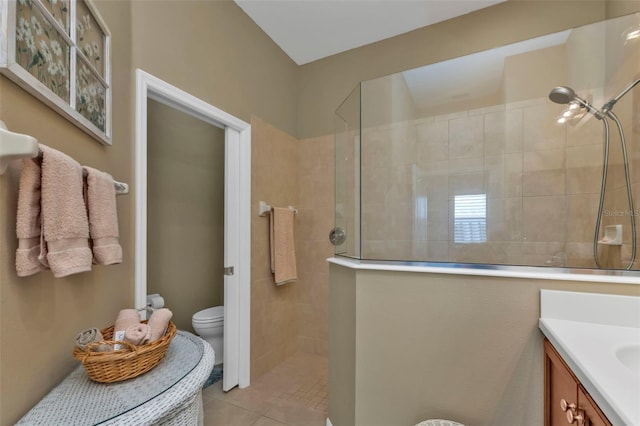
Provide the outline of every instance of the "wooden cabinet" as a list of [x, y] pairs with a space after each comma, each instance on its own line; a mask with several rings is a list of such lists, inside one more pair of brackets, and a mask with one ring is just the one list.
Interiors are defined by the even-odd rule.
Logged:
[[581, 426], [612, 426], [604, 415], [548, 340], [545, 339], [544, 343], [545, 399], [544, 405], [545, 426], [566, 426], [570, 424]]

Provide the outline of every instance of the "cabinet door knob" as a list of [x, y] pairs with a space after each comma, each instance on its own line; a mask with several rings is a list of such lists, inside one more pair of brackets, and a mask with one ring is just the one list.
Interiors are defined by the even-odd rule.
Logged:
[[561, 399], [560, 404], [562, 411], [566, 412], [566, 411], [570, 409], [572, 410], [576, 408], [576, 404], [574, 403], [568, 403], [565, 399]]
[[585, 413], [581, 410], [579, 410], [574, 415], [574, 411], [575, 410], [571, 409], [567, 411], [566, 412], [567, 421], [571, 424], [572, 424], [577, 421], [578, 425], [583, 425], [584, 423], [584, 418], [583, 413]]

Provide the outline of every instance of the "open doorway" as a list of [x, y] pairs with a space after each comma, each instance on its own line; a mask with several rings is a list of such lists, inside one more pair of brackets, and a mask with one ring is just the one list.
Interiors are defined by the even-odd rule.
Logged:
[[[136, 180], [135, 190], [136, 208], [135, 303], [137, 308], [145, 306], [148, 292], [148, 224], [149, 216], [148, 183], [149, 171], [147, 166], [149, 158], [148, 122], [149, 102], [173, 109], [220, 129], [224, 132], [224, 250], [222, 268], [217, 272], [224, 282], [224, 369], [223, 388], [226, 392], [237, 385], [242, 388], [250, 384], [250, 212], [251, 150], [250, 145], [250, 125], [191, 95], [141, 70], [136, 71], [136, 137], [135, 168]], [[188, 275], [177, 284], [186, 289]], [[183, 140], [182, 144], [188, 144], [189, 140]], [[181, 322], [188, 321], [182, 317]], [[215, 143], [215, 137], [210, 142]]]
[[[215, 126], [162, 103], [148, 99], [147, 104], [147, 294], [161, 294], [173, 314], [172, 320], [178, 329], [201, 333], [193, 329], [192, 318], [195, 313], [205, 309], [224, 305], [224, 276], [219, 272], [224, 270], [224, 249], [225, 129]], [[223, 353], [214, 345], [216, 366], [223, 361]]]

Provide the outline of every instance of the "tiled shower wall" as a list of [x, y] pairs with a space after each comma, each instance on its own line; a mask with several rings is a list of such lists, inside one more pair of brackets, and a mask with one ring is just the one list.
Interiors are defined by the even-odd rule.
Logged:
[[301, 140], [299, 147], [299, 217], [296, 232], [299, 284], [297, 288], [298, 338], [298, 350], [328, 357], [328, 310], [329, 266], [326, 259], [333, 255], [334, 249], [329, 240], [329, 232], [334, 225], [334, 185], [335, 180], [334, 165], [334, 136], [331, 135]]
[[258, 203], [262, 200], [274, 206], [298, 205], [298, 140], [258, 118], [252, 117], [252, 166], [251, 229], [252, 262], [251, 279], [251, 377], [255, 380], [296, 352], [298, 323], [296, 309], [296, 293], [299, 282], [276, 286], [270, 268], [269, 245], [269, 217], [258, 217]]
[[[328, 267], [326, 259], [334, 253], [328, 239], [328, 233], [333, 225], [334, 196], [333, 147], [333, 136], [310, 139], [300, 141], [254, 116], [251, 121], [252, 132], [252, 250], [251, 307], [251, 366], [252, 378], [256, 379], [298, 351], [327, 355], [328, 347], [327, 315], [328, 309]], [[294, 206], [299, 210], [295, 220], [295, 234], [298, 280], [281, 286], [276, 286], [270, 269], [269, 248], [269, 217], [258, 217], [258, 204], [261, 200], [276, 206]]]
[[[366, 129], [362, 133], [362, 170], [363, 258], [386, 259], [584, 267], [593, 267], [592, 242], [599, 197], [603, 158], [602, 124], [592, 116], [575, 126], [557, 124], [556, 120], [564, 108], [545, 99], [533, 100], [471, 110]], [[623, 223], [625, 239], [621, 254], [608, 256], [606, 246], [600, 255], [613, 267], [624, 264], [630, 253], [630, 224], [627, 209], [618, 136], [611, 138], [608, 193], [603, 224]], [[454, 243], [454, 205], [455, 195], [486, 194], [486, 243]], [[633, 176], [635, 200], [640, 200], [638, 129], [632, 127], [632, 108], [619, 105], [626, 134]]]

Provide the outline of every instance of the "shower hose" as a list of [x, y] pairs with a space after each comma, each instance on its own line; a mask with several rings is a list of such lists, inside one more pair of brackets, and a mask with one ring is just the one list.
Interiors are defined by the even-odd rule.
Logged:
[[[635, 262], [636, 252], [636, 227], [635, 214], [630, 177], [629, 164], [626, 143], [622, 126], [616, 115], [609, 109], [605, 114], [615, 122], [620, 136], [626, 184], [627, 196], [631, 226], [631, 239], [632, 247], [631, 256], [628, 264], [625, 269], [630, 270]], [[602, 121], [604, 126], [604, 160], [600, 195], [599, 206], [594, 236], [593, 245], [594, 260], [598, 268], [601, 267], [598, 254], [598, 243], [600, 232], [606, 190], [609, 156], [610, 133], [608, 120], [605, 117]]]

